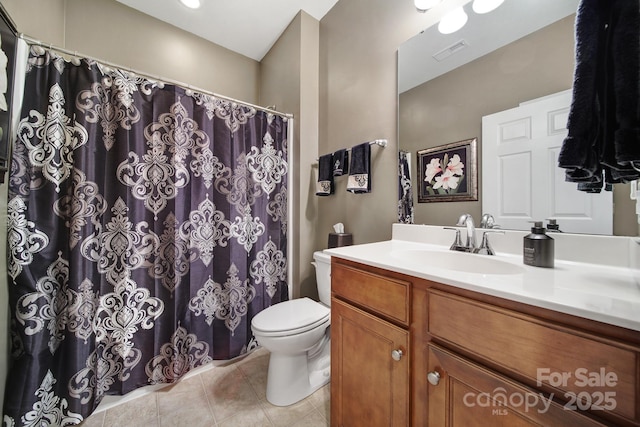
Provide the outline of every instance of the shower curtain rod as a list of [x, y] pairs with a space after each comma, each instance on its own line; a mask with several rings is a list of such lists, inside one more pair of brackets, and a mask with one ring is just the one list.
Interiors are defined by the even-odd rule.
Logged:
[[159, 81], [164, 83], [182, 87], [190, 90], [223, 99], [243, 105], [254, 108], [261, 111], [292, 119], [294, 115], [290, 113], [283, 113], [270, 108], [263, 107], [216, 93], [184, 83], [179, 81], [158, 76], [143, 72], [100, 59], [74, 51], [49, 44], [33, 38], [20, 32], [19, 37], [31, 45], [36, 45], [68, 55], [76, 57], [89, 59], [110, 67], [126, 70], [137, 75]]

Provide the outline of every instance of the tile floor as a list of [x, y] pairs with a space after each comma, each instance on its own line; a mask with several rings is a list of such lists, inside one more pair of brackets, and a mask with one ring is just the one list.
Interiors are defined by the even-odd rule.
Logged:
[[307, 398], [289, 407], [279, 407], [271, 405], [266, 399], [266, 383], [269, 354], [265, 349], [259, 349], [242, 360], [225, 366], [218, 366], [183, 380], [171, 386], [92, 415], [82, 423], [80, 427], [175, 427], [179, 426], [198, 427], [292, 426], [323, 427], [330, 425], [330, 387], [326, 385]]

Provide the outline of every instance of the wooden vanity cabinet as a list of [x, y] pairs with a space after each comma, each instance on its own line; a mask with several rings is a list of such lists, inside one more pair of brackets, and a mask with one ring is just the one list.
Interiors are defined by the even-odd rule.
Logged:
[[[505, 301], [471, 293], [465, 296], [457, 294], [454, 289], [435, 284], [428, 291], [428, 322], [429, 370], [427, 375], [437, 372], [448, 388], [456, 380], [449, 377], [447, 365], [453, 360], [463, 360], [471, 367], [480, 367], [496, 381], [500, 380], [514, 383], [514, 391], [505, 393], [509, 403], [505, 413], [519, 412], [518, 404], [521, 395], [542, 401], [551, 397], [557, 402], [561, 411], [557, 414], [553, 405], [543, 412], [529, 408], [520, 416], [535, 425], [622, 425], [639, 426], [640, 348], [637, 343], [612, 338], [625, 333], [623, 329], [570, 316], [558, 316], [575, 327], [545, 318], [547, 311], [511, 302], [507, 303], [522, 310], [500, 306]], [[444, 423], [443, 414], [456, 413], [455, 407], [467, 406], [468, 401], [452, 398], [442, 407], [432, 401], [443, 403], [435, 396], [444, 391], [437, 385], [430, 384], [427, 391], [429, 404], [429, 419], [439, 419], [435, 425], [469, 425]], [[480, 376], [467, 376], [465, 384], [475, 389], [483, 399], [497, 396], [506, 386], [500, 385], [488, 390], [489, 381], [480, 380]], [[610, 330], [609, 336], [589, 330], [594, 325], [603, 331]], [[465, 407], [465, 413], [483, 412], [477, 404], [472, 411]], [[630, 333], [629, 338], [638, 338], [639, 333]], [[602, 424], [595, 423], [587, 417], [598, 419]], [[450, 351], [449, 355], [441, 349]], [[451, 397], [451, 390], [446, 392]]]
[[[408, 363], [409, 333], [405, 330], [382, 320], [370, 314], [334, 298], [332, 302], [332, 358], [332, 362], [331, 407], [331, 426], [405, 426], [409, 424], [409, 385], [410, 381]], [[397, 352], [399, 360], [395, 360], [392, 355], [393, 351]]]
[[406, 426], [410, 424], [409, 404], [410, 400], [410, 343], [408, 327], [411, 283], [407, 281], [385, 277], [353, 267], [332, 262], [331, 349], [331, 425], [337, 427]]
[[[640, 333], [590, 320], [400, 274], [332, 257], [332, 341], [331, 426], [510, 426], [640, 426]], [[394, 360], [394, 350], [403, 351], [399, 362]]]
[[430, 385], [428, 393], [428, 402], [429, 412], [428, 425], [447, 427], [451, 426], [468, 427], [478, 426], [507, 427], [557, 426], [578, 427], [596, 427], [605, 425], [574, 411], [566, 411], [564, 406], [552, 400], [550, 396], [524, 386], [435, 344], [428, 344], [430, 375], [438, 375], [430, 378]]

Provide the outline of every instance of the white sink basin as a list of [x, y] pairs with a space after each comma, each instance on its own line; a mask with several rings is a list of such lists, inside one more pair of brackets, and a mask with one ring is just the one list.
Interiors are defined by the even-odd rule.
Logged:
[[489, 275], [505, 275], [522, 274], [526, 270], [521, 266], [500, 260], [491, 256], [452, 251], [416, 250], [399, 250], [391, 252], [392, 257], [410, 263], [415, 264], [420, 267], [430, 267], [461, 272]]

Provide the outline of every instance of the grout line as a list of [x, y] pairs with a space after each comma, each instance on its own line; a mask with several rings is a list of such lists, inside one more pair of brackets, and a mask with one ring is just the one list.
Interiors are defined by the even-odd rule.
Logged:
[[[223, 369], [233, 370], [233, 371], [237, 372], [241, 380], [242, 380], [248, 385], [250, 389], [253, 394], [254, 399], [252, 403], [265, 413], [265, 415], [272, 426], [274, 425], [260, 404], [260, 399], [255, 390], [242, 371], [236, 364], [225, 365]], [[206, 397], [212, 412], [214, 419], [217, 424], [223, 423], [232, 418], [236, 416], [237, 414], [230, 415], [222, 419], [218, 420], [213, 409], [213, 405], [208, 393], [207, 394], [205, 388], [205, 397]], [[204, 388], [204, 382], [201, 377], [202, 384]]]
[[202, 377], [202, 374], [198, 374], [198, 377], [200, 381], [204, 395], [204, 396], [207, 401], [210, 413], [211, 414], [214, 421], [214, 427], [218, 425], [218, 421], [214, 411], [205, 386], [204, 381]]
[[161, 427], [161, 423], [160, 408], [158, 400], [158, 395], [155, 391], [153, 394], [155, 402], [156, 410], [156, 425], [159, 427]]
[[[238, 379], [242, 379], [250, 387], [251, 392], [246, 394], [246, 403], [252, 403], [251, 407], [261, 410], [265, 420], [272, 426], [277, 426], [277, 418], [271, 418], [275, 415], [270, 415], [269, 411], [273, 406], [267, 401], [265, 397], [260, 397], [259, 392], [251, 381], [251, 372], [256, 370], [252, 367], [245, 372], [239, 365], [230, 364], [224, 367], [217, 367], [214, 369], [224, 369], [231, 372], [236, 371], [239, 375]], [[293, 424], [302, 422], [303, 426], [305, 419], [311, 416], [320, 415], [321, 419], [325, 420], [327, 427], [331, 424], [325, 415], [325, 399], [311, 399], [310, 396], [306, 398], [310, 404], [310, 410], [293, 420]], [[212, 397], [209, 393], [203, 377], [204, 372], [196, 375], [199, 378], [200, 392], [203, 392], [207, 402], [209, 413], [213, 421], [211, 427], [216, 427], [233, 417], [242, 413], [242, 411], [222, 420], [218, 420], [214, 408]], [[160, 412], [159, 391], [152, 392], [155, 402], [157, 427], [162, 427], [162, 418]], [[192, 393], [197, 392], [196, 382], [194, 381], [195, 390], [190, 388], [176, 395], [179, 396], [185, 393]], [[101, 427], [109, 427], [106, 422], [106, 415], [108, 411], [103, 411]], [[313, 393], [322, 393], [323, 398], [326, 391], [322, 388]], [[242, 363], [256, 363], [255, 361], [247, 360]], [[169, 394], [175, 390], [167, 390]]]
[[269, 415], [269, 414], [263, 407], [261, 402], [260, 401], [258, 406], [261, 409], [271, 426], [275, 426], [276, 425]]
[[327, 427], [330, 427], [330, 421], [328, 421], [322, 412], [318, 409], [314, 407], [314, 409], [310, 412], [302, 417], [299, 421], [306, 420], [304, 419], [308, 418], [314, 413], [320, 416], [321, 419], [325, 421]]

